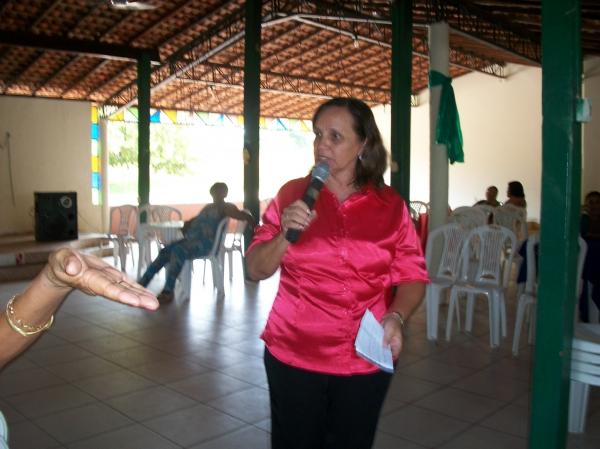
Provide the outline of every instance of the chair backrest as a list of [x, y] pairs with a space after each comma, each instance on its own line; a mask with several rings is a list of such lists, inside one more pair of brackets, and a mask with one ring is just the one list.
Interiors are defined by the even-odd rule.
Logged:
[[464, 207], [459, 207], [452, 211], [452, 212], [448, 218], [448, 223], [457, 223], [462, 226], [465, 230], [469, 231], [477, 227], [487, 223], [487, 215], [482, 209], [477, 207], [463, 206]]
[[420, 214], [428, 213], [429, 211], [429, 205], [425, 202], [417, 200], [413, 200], [415, 201], [410, 201], [409, 208], [414, 220], [414, 215], [416, 215], [417, 220]]
[[[483, 225], [470, 231], [463, 246], [461, 257], [462, 264], [461, 275], [462, 279], [489, 285], [506, 288], [508, 284], [510, 268], [512, 264], [513, 255], [516, 251], [516, 237], [511, 230], [497, 225]], [[504, 252], [507, 245], [511, 251]]]
[[121, 205], [121, 206], [110, 207], [110, 212], [111, 234], [114, 229], [114, 234], [121, 236], [131, 236], [135, 235], [137, 224], [137, 206], [131, 205]]
[[526, 209], [509, 204], [498, 207], [494, 213], [494, 223], [509, 229], [514, 233], [519, 241], [524, 241], [527, 237], [527, 216]]
[[170, 206], [162, 205], [156, 205], [152, 207], [152, 220], [155, 222], [162, 222], [169, 221], [182, 220], [182, 212], [178, 209]]
[[578, 323], [575, 327], [574, 337], [572, 342], [571, 363], [571, 379], [577, 381], [591, 385], [600, 386], [600, 324], [590, 324]]
[[[465, 229], [457, 223], [450, 223], [437, 228], [429, 234], [426, 249], [426, 261], [427, 267], [431, 275], [440, 278], [446, 279], [453, 281], [457, 279], [460, 269], [459, 263], [462, 249], [467, 233]], [[435, 271], [433, 258], [434, 254], [433, 248], [437, 245], [437, 239], [443, 236], [443, 247], [439, 263]]]
[[218, 256], [220, 252], [224, 252], [224, 243], [225, 237], [227, 233], [227, 228], [229, 224], [229, 217], [224, 217], [219, 223], [216, 230], [212, 248], [206, 257], [210, 258]]

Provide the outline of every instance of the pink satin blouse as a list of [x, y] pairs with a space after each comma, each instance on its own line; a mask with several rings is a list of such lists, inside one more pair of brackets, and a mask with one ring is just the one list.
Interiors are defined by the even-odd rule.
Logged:
[[[370, 184], [341, 202], [324, 186], [315, 205], [317, 216], [295, 244], [290, 244], [281, 262], [280, 285], [262, 337], [273, 356], [291, 366], [317, 372], [341, 375], [348, 375], [375, 372], [378, 368], [356, 355], [354, 342], [362, 316], [368, 307], [379, 320], [383, 316], [392, 299], [392, 285], [411, 282], [428, 282], [428, 276], [419, 242], [404, 201], [391, 187], [376, 188]], [[280, 190], [263, 215], [263, 224], [256, 229], [249, 251], [261, 243], [271, 240], [281, 232], [280, 219], [282, 212], [288, 205], [302, 196], [311, 178], [307, 177], [288, 182]]]

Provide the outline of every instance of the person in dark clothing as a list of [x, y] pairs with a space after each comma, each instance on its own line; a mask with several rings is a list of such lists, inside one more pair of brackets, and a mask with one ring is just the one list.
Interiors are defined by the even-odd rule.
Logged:
[[254, 218], [248, 212], [239, 210], [235, 204], [224, 202], [229, 190], [226, 183], [218, 182], [211, 187], [210, 192], [214, 202], [204, 207], [198, 215], [185, 223], [183, 229], [184, 238], [166, 245], [159, 253], [157, 257], [150, 265], [138, 283], [146, 287], [152, 279], [164, 266], [168, 264], [165, 286], [158, 296], [159, 303], [168, 303], [174, 299], [174, 289], [176, 281], [185, 261], [202, 257], [208, 254], [212, 247], [216, 236], [217, 227], [223, 218], [230, 217], [239, 220], [245, 220], [253, 227], [255, 223]]
[[583, 211], [580, 222], [580, 229], [581, 237], [587, 242], [587, 251], [582, 274], [583, 286], [579, 302], [580, 318], [582, 322], [589, 322], [589, 306], [588, 301], [589, 291], [591, 288], [591, 298], [595, 305], [600, 309], [600, 192], [596, 191], [591, 191], [586, 195]]

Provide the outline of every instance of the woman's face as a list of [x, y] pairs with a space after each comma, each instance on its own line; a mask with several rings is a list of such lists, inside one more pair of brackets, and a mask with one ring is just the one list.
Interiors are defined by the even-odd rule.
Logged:
[[349, 111], [342, 107], [330, 107], [322, 111], [313, 125], [315, 135], [314, 144], [314, 153], [315, 161], [324, 160], [329, 164], [330, 172], [334, 176], [342, 174], [346, 174], [354, 178], [355, 172], [355, 164], [359, 154], [363, 147], [363, 143], [353, 128], [353, 119]]

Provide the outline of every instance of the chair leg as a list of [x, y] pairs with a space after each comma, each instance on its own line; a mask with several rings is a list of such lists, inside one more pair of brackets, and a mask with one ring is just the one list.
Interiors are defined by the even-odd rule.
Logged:
[[180, 273], [178, 278], [180, 282], [176, 286], [176, 290], [179, 289], [175, 295], [177, 298], [186, 299], [190, 298], [191, 294], [192, 273], [193, 265], [193, 260], [186, 260], [183, 265]]
[[526, 306], [525, 298], [519, 296], [519, 300], [517, 308], [515, 325], [513, 338], [512, 353], [515, 357], [518, 356], [519, 349], [519, 345], [521, 329], [523, 324]]
[[448, 310], [448, 313], [446, 327], [446, 340], [450, 342], [452, 324], [453, 316], [456, 304], [458, 300], [458, 294], [456, 289], [452, 288], [451, 290], [450, 299]]
[[241, 256], [241, 261], [243, 276], [244, 281], [246, 278], [246, 267], [245, 256], [243, 252], [241, 251], [239, 251], [239, 252]]
[[151, 242], [146, 239], [142, 239], [138, 244], [138, 262], [137, 279], [140, 279], [142, 275], [144, 270], [151, 262]]
[[501, 332], [501, 337], [504, 338], [507, 336], [507, 324], [506, 309], [505, 298], [503, 293], [502, 291], [499, 295], [500, 320]]
[[536, 304], [532, 303], [530, 309], [529, 307], [530, 313], [529, 311], [530, 318], [528, 330], [528, 344], [533, 345], [535, 341], [535, 337], [536, 317]]
[[440, 290], [435, 286], [430, 284], [427, 286], [426, 301], [427, 332], [427, 337], [429, 340], [436, 341], [437, 339], [438, 324], [439, 304], [439, 298]]
[[494, 347], [497, 346], [498, 337], [497, 336], [497, 313], [495, 301], [489, 296], [493, 296], [493, 294], [490, 295], [488, 295], [488, 311], [489, 331], [490, 347]]
[[496, 347], [500, 345], [500, 343], [502, 332], [502, 322], [501, 301], [500, 294], [496, 292], [493, 292], [488, 295], [488, 299], [490, 308], [490, 328], [491, 340], [490, 338], [491, 347]]
[[[8, 443], [8, 436], [9, 438], [8, 427], [5, 418], [1, 411], [0, 412], [0, 440], [3, 442]], [[4, 446], [7, 447], [8, 449], [8, 446]]]
[[127, 252], [128, 250], [126, 242], [120, 240], [119, 245], [119, 254], [121, 271], [124, 272], [126, 271], [126, 266]]
[[465, 332], [472, 332], [475, 301], [475, 295], [472, 293], [468, 293], [467, 296], [466, 317], [465, 328]]
[[213, 280], [213, 285], [217, 290], [218, 294], [224, 294], [224, 254], [211, 259], [211, 263]]
[[570, 385], [569, 407], [568, 426], [568, 433], [583, 433], [585, 429], [585, 425], [589, 395], [589, 385], [587, 384], [571, 380]]
[[118, 265], [119, 255], [119, 245], [117, 241], [113, 240], [113, 255], [114, 265], [115, 267]]
[[456, 327], [458, 331], [461, 331], [462, 327], [461, 328], [460, 308], [460, 300], [459, 302], [460, 296], [459, 298], [458, 294], [454, 305], [454, 312], [456, 319]]

